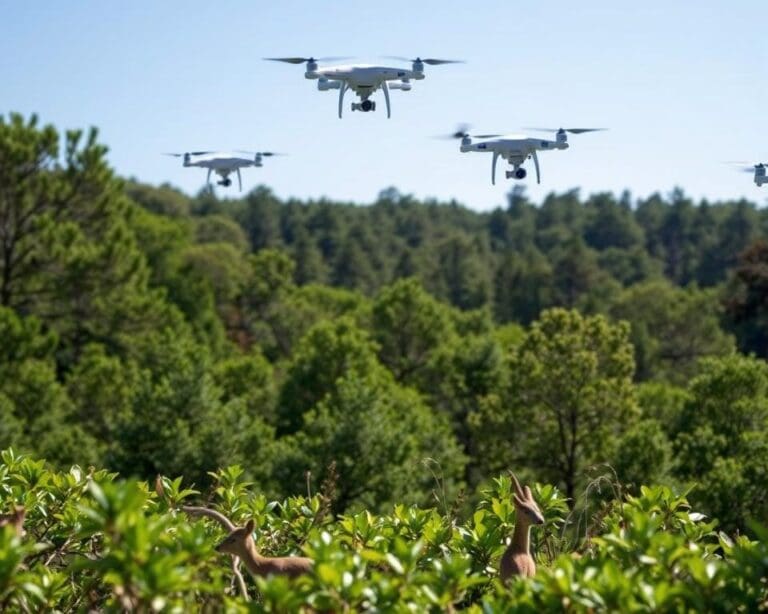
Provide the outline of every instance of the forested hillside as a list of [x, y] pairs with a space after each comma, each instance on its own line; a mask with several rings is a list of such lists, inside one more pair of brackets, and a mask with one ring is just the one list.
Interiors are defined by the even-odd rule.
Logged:
[[768, 470], [768, 254], [768, 213], [751, 202], [692, 202], [682, 191], [636, 200], [629, 195], [553, 193], [540, 203], [529, 202], [522, 187], [510, 192], [506, 207], [482, 214], [458, 203], [421, 202], [390, 188], [372, 204], [281, 200], [262, 186], [237, 199], [220, 200], [205, 191], [192, 198], [168, 186], [147, 186], [115, 175], [94, 132], [60, 132], [33, 119], [11, 114], [0, 121], [0, 445], [44, 458], [58, 466], [92, 464], [128, 476], [179, 475], [201, 490], [211, 486], [210, 472], [236, 463], [268, 498], [302, 494], [333, 478], [333, 511], [388, 510], [396, 502], [469, 507], [492, 478], [511, 467], [527, 479], [555, 484], [574, 506], [584, 499], [586, 485], [607, 474], [630, 493], [649, 483], [687, 488], [695, 508], [715, 517], [726, 530], [749, 530], [748, 519], [768, 517], [765, 481]]

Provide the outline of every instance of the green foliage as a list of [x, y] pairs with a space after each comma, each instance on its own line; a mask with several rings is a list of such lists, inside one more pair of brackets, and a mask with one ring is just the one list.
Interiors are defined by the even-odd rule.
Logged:
[[63, 133], [13, 113], [0, 122], [0, 344], [0, 445], [43, 456], [59, 467], [90, 464], [148, 480], [158, 472], [181, 474], [205, 488], [215, 467], [240, 464], [245, 478], [272, 498], [292, 496], [338, 474], [333, 511], [382, 511], [393, 503], [439, 503], [441, 509], [469, 510], [479, 502], [479, 487], [506, 468], [562, 486], [574, 508], [594, 466], [612, 465], [626, 492], [637, 493], [641, 483], [699, 484], [690, 496], [699, 509], [718, 516], [726, 529], [749, 530], [749, 520], [766, 516], [765, 384], [764, 363], [736, 355], [728, 326], [740, 348], [764, 355], [765, 236], [768, 214], [745, 201], [696, 204], [679, 190], [633, 202], [629, 194], [581, 196], [577, 190], [547, 196], [540, 205], [528, 201], [522, 186], [510, 192], [507, 208], [478, 213], [453, 202], [420, 201], [389, 187], [368, 207], [330, 201], [281, 200], [263, 185], [242, 198], [221, 201], [207, 190], [191, 198], [167, 185], [156, 187], [118, 180], [94, 131]]
[[339, 381], [343, 378], [353, 376], [363, 377], [370, 373], [383, 370], [376, 357], [376, 346], [365, 331], [361, 329], [349, 318], [342, 318], [334, 322], [322, 322], [314, 326], [301, 341], [287, 370], [285, 381], [280, 394], [279, 408], [280, 428], [286, 432], [294, 432], [300, 426], [303, 415], [335, 390]]
[[537, 468], [537, 474], [564, 485], [567, 496], [573, 500], [581, 474], [587, 466], [611, 458], [617, 441], [637, 417], [638, 413], [632, 381], [634, 365], [627, 324], [611, 324], [603, 316], [583, 317], [578, 312], [555, 309], [544, 312], [540, 320], [533, 324], [524, 341], [511, 352], [509, 388], [499, 396], [489, 396], [473, 418], [480, 439], [500, 455], [491, 461], [500, 464], [493, 469], [503, 468], [503, 463], [523, 463]]
[[213, 552], [223, 533], [219, 524], [191, 519], [176, 508], [199, 493], [183, 487], [181, 479], [161, 478], [156, 494], [145, 482], [123, 481], [101, 470], [86, 473], [76, 466], [65, 472], [53, 472], [44, 463], [6, 451], [0, 453], [0, 509], [22, 504], [27, 512], [22, 536], [11, 525], [0, 527], [0, 607], [5, 611], [192, 611], [281, 612], [305, 609], [340, 611], [444, 612], [461, 609], [472, 613], [507, 611], [759, 611], [768, 600], [768, 532], [757, 526], [758, 542], [715, 532], [716, 523], [691, 510], [686, 499], [663, 487], [642, 487], [637, 496], [614, 502], [595, 518], [577, 552], [566, 551], [561, 536], [569, 511], [561, 494], [550, 485], [534, 485], [533, 492], [547, 522], [534, 532], [533, 550], [538, 559], [538, 573], [533, 579], [514, 579], [506, 588], [496, 578], [499, 559], [515, 521], [510, 478], [503, 476], [495, 480], [465, 520], [433, 509], [397, 504], [378, 516], [367, 510], [329, 517], [322, 495], [269, 500], [251, 489], [237, 466], [219, 470], [207, 501], [242, 527], [246, 519], [254, 520], [256, 545], [266, 556], [304, 554], [315, 560], [312, 572], [292, 581], [280, 576], [247, 578], [248, 603], [234, 583], [229, 558]]
[[764, 358], [768, 355], [768, 312], [766, 312], [766, 297], [768, 293], [768, 244], [764, 239], [755, 242], [740, 254], [733, 278], [723, 298], [729, 321], [738, 336], [740, 349], [745, 352], [752, 352]]
[[634, 346], [638, 380], [661, 379], [683, 385], [695, 374], [700, 359], [712, 356], [722, 356], [732, 353], [735, 349], [732, 338], [719, 327], [720, 311], [714, 292], [690, 287], [681, 289], [661, 280], [634, 285], [623, 291], [617, 298], [610, 311], [613, 316], [631, 322], [631, 339]]
[[[292, 447], [285, 459], [280, 459], [279, 482], [294, 492], [301, 483], [305, 469], [319, 476], [333, 461], [340, 477], [335, 504], [338, 510], [366, 508], [378, 510], [397, 501], [425, 503], [433, 499], [431, 488], [436, 487], [439, 491], [438, 496], [444, 500], [454, 498], [460, 486], [466, 460], [455, 441], [446, 420], [431, 413], [413, 390], [401, 388], [386, 373], [365, 376], [350, 372], [338, 379], [333, 389], [311, 410], [305, 413], [300, 430], [285, 442]], [[424, 462], [436, 463], [438, 484], [433, 476], [433, 469]]]
[[0, 305], [37, 316], [65, 342], [59, 361], [70, 365], [84, 345], [92, 341], [108, 339], [117, 344], [143, 319], [148, 317], [152, 296], [147, 290], [148, 272], [129, 225], [132, 206], [122, 192], [122, 185], [106, 163], [106, 148], [96, 142], [97, 132], [93, 128], [85, 137], [81, 131], [69, 131], [62, 140], [52, 125], [38, 128], [35, 115], [26, 122], [20, 115], [12, 114], [8, 119], [0, 117], [0, 182], [7, 187], [0, 198]]
[[376, 332], [375, 339], [379, 346], [379, 359], [394, 375], [397, 380], [407, 383], [416, 383], [440, 345], [451, 341], [454, 333], [447, 308], [425, 292], [416, 279], [405, 279], [397, 282], [381, 291], [372, 305], [372, 326]]
[[753, 358], [735, 356], [723, 359], [705, 361], [701, 375], [694, 379], [690, 387], [690, 396], [681, 413], [674, 440], [676, 464], [676, 473], [680, 478], [699, 483], [691, 496], [699, 507], [721, 519], [728, 526], [746, 528], [748, 519], [761, 519], [766, 517], [768, 506], [764, 485], [768, 470], [768, 365], [763, 361]]

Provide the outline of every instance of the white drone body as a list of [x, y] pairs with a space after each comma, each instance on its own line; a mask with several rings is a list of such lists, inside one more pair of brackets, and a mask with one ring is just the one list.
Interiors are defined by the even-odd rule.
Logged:
[[768, 163], [759, 163], [757, 164], [743, 167], [744, 172], [750, 173], [754, 173], [754, 183], [760, 188], [764, 183], [768, 183], [768, 177], [766, 174]]
[[318, 81], [318, 91], [339, 90], [338, 107], [338, 117], [342, 118], [345, 93], [350, 89], [360, 98], [360, 102], [351, 102], [351, 111], [374, 112], [377, 104], [369, 98], [378, 90], [382, 90], [387, 110], [387, 117], [391, 118], [390, 90], [411, 91], [411, 80], [424, 80], [424, 64], [433, 65], [456, 63], [456, 60], [442, 60], [430, 58], [409, 60], [413, 63], [411, 69], [365, 64], [351, 64], [320, 67], [316, 58], [289, 57], [285, 58], [264, 58], [268, 60], [297, 64], [306, 63], [305, 78]]
[[183, 157], [183, 167], [199, 167], [208, 169], [206, 182], [210, 186], [211, 173], [215, 172], [220, 178], [217, 184], [228, 188], [233, 181], [228, 176], [235, 171], [237, 175], [240, 192], [242, 189], [242, 181], [240, 169], [248, 167], [263, 167], [263, 157], [278, 155], [272, 152], [254, 152], [251, 157], [245, 157], [237, 154], [250, 152], [199, 152], [173, 153], [165, 154], [177, 157]]
[[766, 174], [766, 163], [761, 163], [754, 166], [754, 180], [755, 184], [759, 187], [768, 182], [768, 177]]
[[[525, 179], [527, 172], [523, 165], [528, 159], [532, 159], [536, 170], [537, 183], [541, 183], [540, 166], [537, 151], [564, 150], [569, 148], [567, 132], [579, 134], [603, 129], [565, 129], [561, 128], [557, 130], [555, 140], [544, 139], [515, 134], [503, 135], [471, 135], [461, 128], [452, 137], [461, 139], [460, 152], [485, 152], [492, 153], [492, 165], [491, 174], [492, 184], [495, 184], [496, 168], [499, 157], [511, 164], [512, 169], [505, 172], [506, 178]], [[548, 129], [535, 129], [548, 131]]]

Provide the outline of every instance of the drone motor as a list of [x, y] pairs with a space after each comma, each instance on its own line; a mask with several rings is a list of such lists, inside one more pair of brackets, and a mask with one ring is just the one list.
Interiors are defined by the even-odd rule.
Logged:
[[321, 77], [318, 81], [318, 91], [328, 91], [334, 89], [341, 89], [341, 81], [334, 81], [324, 77]]

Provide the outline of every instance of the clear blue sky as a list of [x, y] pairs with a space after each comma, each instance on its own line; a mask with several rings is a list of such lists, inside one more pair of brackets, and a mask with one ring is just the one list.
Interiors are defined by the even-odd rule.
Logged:
[[[458, 142], [430, 139], [465, 120], [482, 132], [515, 131], [530, 125], [609, 126], [610, 132], [572, 137], [570, 151], [541, 154], [543, 185], [527, 180], [530, 195], [536, 202], [549, 192], [579, 187], [583, 193], [630, 190], [638, 197], [679, 186], [696, 198], [720, 199], [745, 196], [763, 205], [768, 191], [719, 163], [728, 159], [768, 160], [766, 117], [768, 110], [768, 0], [647, 0], [629, 3], [615, 0], [475, 1], [306, 2], [293, 0], [200, 2], [195, 0], [111, 2], [78, 1], [0, 2], [0, 111], [35, 112], [61, 129], [97, 125], [118, 173], [152, 183], [169, 182], [193, 194], [204, 184], [204, 170], [180, 168], [180, 162], [159, 152], [193, 149], [271, 149], [291, 153], [243, 174], [246, 190], [263, 181], [281, 197], [320, 198], [369, 202], [387, 185], [421, 197], [452, 198], [481, 211], [503, 203], [512, 181], [490, 186], [490, 156], [458, 153]], [[467, 64], [427, 68], [427, 77], [408, 92], [392, 92], [393, 117], [388, 121], [382, 108], [371, 114], [345, 112], [343, 121], [336, 117], [337, 92], [319, 92], [300, 67], [261, 61], [265, 55], [349, 55], [374, 62], [381, 55], [416, 55], [465, 59]]]

